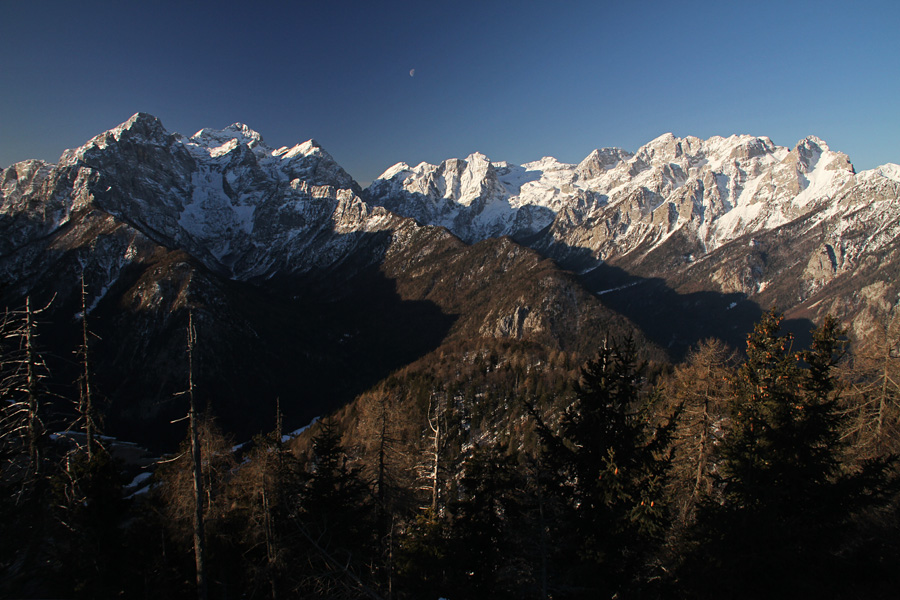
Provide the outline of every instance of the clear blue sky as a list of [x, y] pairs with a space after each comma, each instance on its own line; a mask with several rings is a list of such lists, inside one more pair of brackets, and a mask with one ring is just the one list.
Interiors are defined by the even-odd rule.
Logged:
[[576, 163], [596, 147], [617, 146], [632, 151], [664, 132], [706, 137], [739, 133], [771, 137], [776, 144], [790, 146], [808, 135], [817, 135], [850, 157], [859, 170], [900, 160], [900, 1], [617, 1], [477, 2], [297, 0], [228, 2], [126, 0], [65, 2], [0, 0], [0, 166], [35, 157], [55, 162], [64, 149], [77, 146], [141, 110], [158, 116], [169, 130], [189, 135], [204, 127], [222, 128], [234, 122], [247, 123], [275, 148], [315, 138], [363, 185], [397, 162], [434, 162], [479, 151], [493, 159], [521, 163], [547, 156]]

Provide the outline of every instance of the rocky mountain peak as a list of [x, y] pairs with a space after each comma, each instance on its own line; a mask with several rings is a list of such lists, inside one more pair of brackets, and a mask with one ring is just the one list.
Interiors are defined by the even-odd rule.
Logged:
[[732, 136], [727, 140], [733, 140], [734, 144], [728, 158], [733, 160], [744, 161], [773, 154], [777, 148], [768, 137], [738, 136]]
[[[67, 152], [58, 167], [22, 169], [4, 172], [4, 203], [17, 202], [22, 193], [35, 187], [36, 177], [53, 180], [61, 189], [42, 207], [33, 208], [26, 237], [47, 234], [65, 223], [76, 208], [88, 208], [90, 203], [145, 232], [158, 243], [186, 251], [214, 270], [238, 279], [253, 277], [285, 267], [284, 262], [310, 240], [308, 236], [330, 228], [377, 228], [358, 196], [359, 186], [314, 139], [287, 149], [273, 150], [264, 144], [261, 134], [238, 122], [223, 129], [204, 128], [189, 138], [167, 132], [158, 118], [139, 112], [124, 123], [97, 136], [81, 147]], [[308, 269], [306, 262], [294, 258], [289, 269]], [[12, 193], [13, 178], [20, 192]], [[387, 227], [392, 220], [378, 216]]]
[[307, 141], [292, 147], [284, 146], [271, 152], [272, 156], [280, 157], [284, 159], [290, 159], [299, 156], [304, 157], [317, 154], [330, 157], [318, 143], [313, 138]]
[[125, 122], [111, 131], [116, 137], [116, 139], [121, 139], [122, 134], [130, 134], [136, 136], [142, 136], [149, 139], [156, 137], [168, 136], [168, 133], [160, 120], [156, 117], [148, 113], [137, 112]]
[[675, 137], [672, 133], [668, 132], [663, 134], [652, 140], [640, 148], [637, 152], [635, 158], [647, 163], [670, 161], [680, 158], [684, 153], [684, 149], [681, 145], [686, 141]]
[[891, 180], [900, 183], [900, 165], [893, 163], [886, 163], [886, 164], [869, 171], [863, 172], [865, 173]]
[[621, 163], [630, 159], [633, 155], [629, 152], [616, 148], [605, 148], [594, 150], [578, 164], [575, 170], [579, 179], [584, 180], [592, 179], [597, 177]]
[[310, 154], [318, 150], [323, 150], [322, 146], [314, 139], [311, 139], [299, 145], [299, 147], [304, 154]]
[[824, 141], [813, 136], [800, 141], [794, 149], [776, 146], [769, 138], [747, 135], [715, 136], [705, 140], [691, 136], [680, 138], [668, 132], [645, 144], [634, 154], [614, 148], [593, 151], [577, 165], [567, 165], [549, 157], [519, 166], [497, 162], [490, 169], [487, 160], [476, 155], [444, 162], [440, 167], [395, 165], [365, 192], [367, 201], [423, 222], [447, 227], [462, 239], [473, 243], [489, 235], [509, 235], [518, 239], [530, 239], [534, 247], [567, 265], [568, 257], [580, 256], [576, 263], [583, 265], [586, 256], [599, 261], [627, 255], [639, 247], [644, 252], [663, 244], [677, 233], [696, 242], [700, 253], [709, 252], [741, 236], [772, 229], [834, 203], [840, 191], [855, 181], [853, 167], [846, 155], [832, 151]]
[[[67, 319], [71, 319], [79, 274], [88, 272], [91, 306], [114, 312], [131, 305], [143, 327], [162, 325], [202, 287], [211, 307], [225, 295], [235, 293], [232, 309], [265, 311], [270, 287], [314, 296], [321, 289], [340, 297], [340, 282], [389, 274], [421, 298], [451, 299], [464, 279], [480, 288], [488, 262], [508, 286], [526, 280], [521, 293], [507, 294], [501, 306], [492, 289], [477, 303], [492, 315], [467, 329], [488, 335], [524, 339], [536, 331], [551, 332], [584, 302], [560, 303], [528, 274], [557, 264], [580, 274], [578, 280], [623, 315], [658, 328], [654, 338], [663, 344], [685, 345], [711, 305], [729, 327], [739, 303], [821, 310], [858, 310], [858, 299], [834, 301], [823, 295], [837, 288], [854, 291], [878, 279], [881, 299], [896, 301], [897, 240], [900, 233], [900, 165], [888, 165], [856, 175], [847, 157], [813, 136], [790, 148], [776, 146], [767, 138], [741, 135], [704, 139], [663, 134], [634, 153], [614, 148], [595, 149], [576, 166], [548, 157], [520, 165], [492, 161], [480, 152], [434, 164], [394, 164], [359, 197], [354, 181], [315, 140], [272, 150], [254, 130], [239, 122], [222, 129], [203, 129], [189, 138], [167, 132], [157, 118], [142, 112], [67, 154], [58, 166], [27, 160], [0, 173], [0, 290], [21, 299], [38, 282], [53, 293], [68, 294]], [[263, 321], [281, 335], [284, 319], [296, 309], [290, 301]], [[334, 345], [343, 346], [357, 328], [354, 315]], [[444, 303], [440, 310], [469, 319], [464, 306]], [[312, 342], [301, 355], [315, 356], [319, 349]], [[395, 298], [393, 283], [385, 280], [386, 297]], [[504, 261], [527, 261], [511, 272]], [[256, 338], [256, 321], [242, 340]], [[466, 255], [464, 264], [445, 259]], [[409, 340], [421, 333], [411, 326]]]
[[261, 135], [246, 125], [241, 123], [235, 123], [220, 130], [209, 128], [202, 129], [189, 138], [191, 142], [200, 146], [215, 147], [230, 143], [245, 145], [252, 149], [257, 146], [263, 144], [263, 139]]
[[821, 152], [830, 150], [826, 142], [820, 138], [814, 135], [811, 135], [798, 142], [797, 147], [799, 149], [806, 149], [809, 151], [813, 151], [817, 150]]
[[84, 159], [87, 154], [97, 150], [103, 150], [112, 145], [118, 144], [164, 146], [171, 142], [171, 137], [158, 118], [147, 113], [139, 112], [118, 126], [96, 136], [79, 148], [65, 150], [60, 159], [60, 164], [71, 164]]
[[809, 136], [798, 142], [785, 159], [786, 164], [795, 165], [798, 171], [803, 174], [808, 174], [820, 166], [829, 171], [846, 171], [853, 174], [855, 170], [847, 155], [843, 153], [832, 151], [826, 142], [815, 136]]

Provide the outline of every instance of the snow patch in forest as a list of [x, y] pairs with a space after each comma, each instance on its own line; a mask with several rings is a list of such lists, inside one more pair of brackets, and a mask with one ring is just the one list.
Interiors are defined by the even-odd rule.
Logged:
[[292, 439], [297, 437], [303, 433], [316, 423], [320, 419], [319, 415], [310, 421], [306, 426], [302, 427], [282, 436], [281, 442], [284, 443]]

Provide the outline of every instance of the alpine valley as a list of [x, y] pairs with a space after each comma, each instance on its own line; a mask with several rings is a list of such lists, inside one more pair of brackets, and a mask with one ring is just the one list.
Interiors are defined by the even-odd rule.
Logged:
[[[169, 450], [184, 434], [169, 422], [185, 414], [186, 333], [189, 311], [197, 331], [195, 383], [225, 428], [242, 438], [271, 429], [278, 400], [289, 424], [297, 425], [349, 403], [390, 376], [428, 361], [469, 366], [484, 357], [527, 356], [532, 366], [555, 357], [590, 358], [605, 334], [632, 335], [649, 359], [679, 359], [699, 340], [716, 336], [737, 348], [763, 312], [773, 305], [785, 313], [789, 327], [804, 335], [827, 314], [835, 315], [859, 338], [879, 327], [898, 302], [900, 263], [900, 166], [892, 164], [857, 173], [848, 158], [813, 136], [788, 149], [751, 135], [703, 140], [662, 135], [634, 152], [611, 148], [596, 150], [575, 166], [548, 157], [523, 165], [495, 162], [480, 154], [433, 164], [396, 164], [364, 190], [313, 139], [290, 148], [268, 148], [260, 135], [241, 123], [187, 137], [168, 132], [156, 117], [141, 113], [63, 155], [56, 165], [34, 160], [12, 164], [0, 174], [0, 302], [4, 307], [46, 306], [38, 331], [56, 380], [74, 382], [79, 368], [74, 358], [84, 317], [95, 336], [90, 348], [97, 387], [105, 397], [108, 433]], [[81, 280], [86, 286], [86, 311], [82, 311]]]

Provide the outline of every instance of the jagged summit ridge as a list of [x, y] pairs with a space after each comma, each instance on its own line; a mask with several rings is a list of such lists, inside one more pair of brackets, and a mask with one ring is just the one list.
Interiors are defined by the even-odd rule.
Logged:
[[[445, 226], [469, 243], [488, 236], [509, 235], [522, 240], [556, 258], [590, 255], [596, 261], [627, 254], [640, 247], [645, 251], [680, 231], [695, 240], [704, 253], [744, 235], [777, 227], [828, 205], [842, 191], [879, 175], [857, 174], [846, 154], [832, 151], [824, 141], [811, 135], [792, 148], [777, 146], [769, 138], [743, 135], [679, 138], [668, 132], [645, 144], [634, 153], [615, 148], [596, 149], [577, 165], [563, 164], [550, 157], [520, 166], [496, 162], [479, 155], [445, 161], [438, 165], [421, 164], [413, 168], [401, 163], [390, 168], [365, 191], [365, 200], [423, 222]], [[453, 173], [453, 181], [467, 182], [464, 186], [448, 185], [447, 171]]]
[[[358, 198], [359, 186], [314, 139], [289, 148], [270, 149], [260, 134], [239, 122], [221, 130], [203, 129], [190, 137], [169, 133], [157, 118], [145, 113], [137, 113], [124, 123], [89, 140], [85, 145], [65, 152], [56, 166], [38, 162], [20, 163], [3, 171], [0, 228], [9, 233], [1, 250], [10, 250], [53, 232], [69, 222], [74, 214], [96, 207], [130, 225], [167, 247], [183, 249], [215, 270], [237, 279], [268, 277], [279, 271], [300, 271], [338, 259], [362, 232], [380, 231], [393, 226], [398, 220], [380, 208], [371, 209]], [[50, 194], [38, 193], [43, 186], [55, 189]]]
[[[511, 337], [560, 345], [582, 344], [572, 336], [610, 315], [568, 275], [534, 252], [505, 239], [468, 247], [443, 228], [419, 226], [412, 220], [366, 204], [357, 195], [352, 181], [314, 139], [288, 148], [271, 149], [257, 133], [242, 125], [203, 130], [190, 137], [168, 132], [156, 118], [140, 114], [69, 152], [57, 166], [35, 161], [19, 163], [0, 172], [0, 297], [11, 307], [30, 297], [36, 304], [53, 297], [53, 319], [62, 331], [87, 316], [104, 330], [91, 355], [101, 364], [122, 421], [151, 419], [167, 425], [170, 420], [189, 307], [206, 351], [199, 362], [217, 407], [241, 422], [259, 399], [290, 395], [316, 415], [337, 398], [348, 400], [356, 387], [381, 373], [385, 376], [434, 347], [447, 335]], [[453, 195], [477, 183], [492, 167], [485, 157], [472, 156], [482, 170], [473, 184], [462, 164], [447, 164], [442, 181]], [[69, 353], [65, 336], [56, 336], [63, 355]]]
[[230, 143], [247, 145], [251, 149], [263, 142], [262, 136], [245, 124], [239, 123], [235, 123], [221, 130], [217, 130], [209, 128], [202, 129], [190, 137], [190, 141], [198, 146], [207, 146], [212, 147]]
[[[579, 279], [607, 300], [627, 282], [623, 274], [663, 283], [679, 293], [700, 290], [739, 295], [765, 304], [827, 306], [812, 296], [854, 278], [844, 289], [854, 290], [879, 278], [878, 298], [888, 302], [895, 277], [877, 274], [882, 265], [892, 266], [900, 233], [900, 166], [890, 164], [857, 174], [848, 157], [812, 135], [791, 148], [778, 146], [768, 138], [742, 135], [704, 139], [663, 134], [633, 152], [612, 148], [595, 149], [576, 165], [547, 157], [520, 165], [492, 160], [479, 152], [433, 165], [397, 163], [364, 192], [315, 140], [278, 148], [269, 147], [260, 134], [240, 122], [221, 129], [202, 129], [190, 137], [168, 132], [154, 116], [139, 112], [124, 123], [63, 154], [57, 166], [38, 161], [24, 161], [0, 172], [0, 286], [17, 285], [23, 294], [42, 273], [53, 273], [54, 285], [75, 289], [77, 274], [90, 264], [94, 274], [92, 306], [127, 273], [170, 252], [204, 266], [218, 278], [257, 284], [361, 272], [437, 240], [446, 244], [451, 232], [468, 243], [508, 236], [584, 276]], [[159, 294], [148, 284], [136, 304], [152, 306]], [[834, 311], [855, 312], [859, 303], [852, 298]], [[508, 251], [513, 241], [481, 246]], [[70, 262], [62, 276], [59, 255]]]
[[[508, 235], [575, 271], [587, 271], [602, 262], [625, 265], [653, 276], [681, 271], [744, 237], [757, 237], [803, 219], [805, 230], [863, 213], [859, 207], [868, 206], [871, 222], [893, 224], [900, 167], [890, 164], [857, 174], [848, 157], [813, 135], [788, 148], [774, 144], [770, 138], [741, 135], [704, 139], [663, 134], [633, 152], [615, 148], [595, 149], [576, 165], [547, 157], [520, 165], [492, 160], [480, 152], [435, 164], [394, 164], [364, 192], [315, 140], [278, 148], [269, 147], [260, 134], [241, 122], [221, 129], [202, 129], [190, 137], [168, 132], [155, 116], [139, 112], [120, 125], [63, 154], [58, 165], [28, 160], [3, 170], [0, 180], [0, 256], [6, 256], [60, 229], [77, 216], [96, 207], [166, 247], [182, 249], [212, 269], [233, 279], [256, 280], [338, 263], [372, 232], [397, 238], [407, 216], [422, 224], [442, 226], [469, 243]], [[827, 242], [836, 268], [853, 269], [852, 261], [866, 251], [836, 228]], [[752, 293], [767, 284], [755, 275], [739, 283], [719, 274], [715, 284]]]

